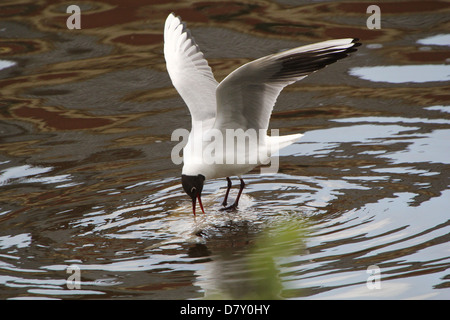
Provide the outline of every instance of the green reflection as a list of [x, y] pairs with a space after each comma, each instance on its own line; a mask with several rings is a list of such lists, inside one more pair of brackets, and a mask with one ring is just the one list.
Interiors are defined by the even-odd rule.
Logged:
[[279, 221], [267, 227], [256, 239], [253, 245], [244, 256], [242, 263], [234, 263], [230, 274], [234, 279], [226, 278], [225, 282], [231, 281], [239, 283], [232, 286], [222, 283], [222, 287], [219, 293], [205, 296], [205, 299], [225, 299], [258, 300], [276, 300], [283, 299], [282, 293], [284, 288], [281, 273], [281, 268], [283, 264], [283, 259], [290, 257], [297, 254], [301, 254], [305, 247], [305, 239], [307, 235], [307, 230], [306, 223], [303, 219], [295, 218], [290, 218], [283, 221]]

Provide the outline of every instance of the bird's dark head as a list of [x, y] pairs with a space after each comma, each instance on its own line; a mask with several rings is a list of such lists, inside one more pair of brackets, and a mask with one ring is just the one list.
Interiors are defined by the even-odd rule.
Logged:
[[186, 175], [183, 174], [181, 177], [182, 183], [183, 188], [186, 193], [186, 194], [190, 196], [192, 200], [193, 210], [193, 214], [195, 215], [196, 198], [197, 199], [198, 199], [200, 207], [203, 213], [205, 213], [203, 207], [201, 200], [201, 194], [203, 187], [205, 179], [205, 176], [204, 176], [200, 174], [196, 176]]

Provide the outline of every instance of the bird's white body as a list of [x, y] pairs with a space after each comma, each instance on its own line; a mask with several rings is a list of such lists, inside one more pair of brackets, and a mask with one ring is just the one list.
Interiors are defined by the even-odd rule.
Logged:
[[201, 173], [207, 179], [212, 179], [233, 176], [240, 176], [248, 172], [257, 166], [269, 164], [272, 156], [276, 155], [280, 149], [297, 141], [304, 135], [297, 134], [282, 136], [268, 136], [265, 129], [257, 131], [250, 129], [245, 131], [237, 129], [233, 129], [219, 130], [211, 127], [204, 132], [191, 131], [187, 144], [183, 150], [183, 167], [182, 174], [194, 176]]

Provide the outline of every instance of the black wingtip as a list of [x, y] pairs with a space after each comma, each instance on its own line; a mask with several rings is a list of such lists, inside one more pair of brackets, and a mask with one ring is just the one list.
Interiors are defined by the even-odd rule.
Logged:
[[360, 41], [359, 43], [360, 39], [358, 38], [354, 38], [352, 42], [354, 44], [353, 47], [353, 48], [361, 46], [362, 44]]

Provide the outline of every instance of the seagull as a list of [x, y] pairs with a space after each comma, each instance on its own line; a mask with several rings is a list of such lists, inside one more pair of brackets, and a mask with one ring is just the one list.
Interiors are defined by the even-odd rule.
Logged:
[[[271, 114], [277, 98], [284, 87], [305, 78], [310, 74], [336, 61], [346, 57], [360, 45], [357, 38], [348, 38], [324, 41], [295, 48], [263, 57], [245, 64], [234, 70], [221, 83], [217, 82], [208, 63], [185, 23], [172, 12], [166, 19], [164, 31], [164, 53], [167, 70], [173, 85], [184, 101], [190, 112], [192, 125], [187, 142], [183, 149], [183, 165], [181, 179], [183, 189], [192, 200], [192, 208], [194, 217], [197, 199], [203, 213], [205, 213], [201, 199], [201, 195], [205, 181], [211, 179], [226, 178], [227, 186], [222, 209], [232, 210], [237, 208], [245, 183], [241, 176], [265, 162], [277, 151], [299, 140], [303, 134], [294, 134], [283, 136], [275, 136], [267, 134]], [[206, 161], [203, 154], [211, 143], [212, 137], [225, 136], [230, 129], [236, 132], [256, 132], [257, 141], [244, 150], [244, 162], [222, 160], [236, 160], [234, 153], [230, 158], [226, 158], [237, 149], [242, 150], [243, 145], [221, 144], [213, 152], [216, 161]], [[226, 207], [232, 183], [230, 177], [237, 176], [240, 181], [240, 189], [232, 206]], [[249, 156], [257, 156], [257, 161], [249, 161]]]

